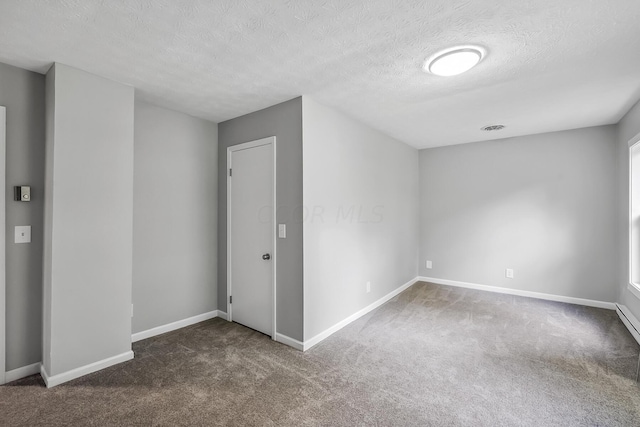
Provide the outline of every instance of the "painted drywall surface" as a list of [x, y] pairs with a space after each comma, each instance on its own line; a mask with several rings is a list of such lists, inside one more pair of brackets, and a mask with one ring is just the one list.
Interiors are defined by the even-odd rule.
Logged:
[[[304, 203], [304, 339], [308, 340], [389, 293], [417, 276], [418, 231], [418, 151], [307, 97], [303, 97]], [[366, 292], [366, 282], [370, 282], [370, 293]]]
[[216, 310], [217, 304], [217, 124], [135, 100], [134, 176], [133, 289], [134, 314], [132, 328], [135, 333]]
[[276, 136], [277, 223], [287, 225], [287, 239], [277, 239], [277, 314], [277, 332], [301, 341], [303, 336], [303, 277], [302, 188], [302, 101], [301, 97], [240, 117], [219, 124], [218, 184], [218, 266], [218, 309], [227, 311], [227, 255], [226, 251], [227, 235], [227, 147], [271, 136]]
[[55, 84], [53, 134], [47, 134], [47, 143], [54, 160], [48, 159], [46, 180], [54, 195], [45, 205], [45, 245], [51, 244], [45, 265], [50, 262], [50, 277], [44, 281], [50, 295], [44, 299], [50, 304], [44, 319], [45, 347], [42, 352], [50, 355], [50, 360], [45, 359], [45, 371], [52, 376], [131, 351], [131, 326], [133, 183], [134, 89], [60, 64], [55, 64], [55, 75], [46, 82]]
[[[11, 370], [41, 361], [42, 311], [42, 257], [45, 136], [44, 100], [45, 96], [45, 78], [41, 75], [0, 63], [0, 105], [5, 106], [7, 118], [6, 143], [6, 327], [6, 369]], [[32, 242], [28, 244], [13, 244], [14, 227], [19, 225], [32, 225]], [[17, 185], [31, 185], [32, 199], [29, 203], [13, 201], [13, 187]]]
[[640, 299], [628, 290], [629, 276], [629, 148], [628, 144], [630, 140], [640, 133], [640, 101], [625, 115], [618, 125], [617, 141], [618, 145], [618, 179], [619, 199], [618, 203], [619, 209], [619, 244], [618, 248], [619, 252], [618, 279], [619, 288], [618, 301], [622, 304], [626, 305], [633, 314], [640, 319]]
[[[617, 159], [614, 126], [606, 126], [423, 150], [420, 154], [421, 227], [419, 275], [571, 297], [613, 302], [617, 299], [616, 279], [617, 269]], [[514, 279], [507, 279], [505, 275], [506, 268], [514, 269]], [[425, 260], [433, 261], [433, 269], [426, 269]]]

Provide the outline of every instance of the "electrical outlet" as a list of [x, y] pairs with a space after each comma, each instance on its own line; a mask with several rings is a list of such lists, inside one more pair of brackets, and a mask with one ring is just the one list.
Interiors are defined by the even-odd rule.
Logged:
[[427, 260], [426, 263], [426, 268], [428, 269], [432, 269], [432, 262], [431, 260]]
[[513, 279], [514, 277], [514, 270], [512, 269], [507, 268], [505, 271], [505, 277], [508, 278]]
[[366, 293], [369, 293], [371, 289], [371, 282], [367, 282], [366, 285]]

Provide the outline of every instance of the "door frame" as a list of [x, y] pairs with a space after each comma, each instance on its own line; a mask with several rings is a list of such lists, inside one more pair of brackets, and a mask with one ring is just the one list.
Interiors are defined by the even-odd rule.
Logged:
[[231, 241], [232, 237], [231, 233], [232, 217], [232, 179], [230, 179], [230, 171], [232, 168], [232, 155], [234, 152], [264, 146], [270, 145], [272, 150], [273, 166], [272, 186], [273, 190], [273, 211], [271, 228], [272, 242], [272, 246], [271, 250], [272, 256], [272, 295], [273, 299], [272, 304], [272, 339], [276, 341], [277, 285], [276, 276], [277, 270], [277, 246], [276, 223], [277, 204], [276, 181], [277, 171], [276, 167], [277, 163], [276, 136], [269, 137], [234, 145], [227, 148], [227, 168], [226, 172], [227, 182], [227, 299], [226, 303], [227, 309], [227, 319], [229, 322], [233, 321], [233, 314], [232, 305], [229, 298], [232, 294], [232, 260]]
[[6, 107], [0, 105], [0, 205], [0, 240], [3, 244], [0, 244], [0, 384], [4, 384], [6, 381], [6, 289], [5, 283], [6, 279], [6, 200], [5, 196], [6, 174]]

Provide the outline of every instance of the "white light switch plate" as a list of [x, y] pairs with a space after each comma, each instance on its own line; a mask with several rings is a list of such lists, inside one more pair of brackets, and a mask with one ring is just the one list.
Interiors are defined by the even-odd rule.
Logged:
[[286, 224], [278, 224], [278, 237], [283, 239], [286, 238]]
[[15, 226], [15, 240], [14, 238], [15, 243], [30, 243], [31, 241], [31, 226]]

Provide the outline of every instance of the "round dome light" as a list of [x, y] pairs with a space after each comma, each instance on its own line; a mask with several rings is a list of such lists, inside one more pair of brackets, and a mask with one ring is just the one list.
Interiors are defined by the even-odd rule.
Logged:
[[439, 76], [452, 76], [461, 74], [469, 70], [479, 63], [484, 58], [484, 52], [482, 48], [471, 46], [465, 46], [448, 49], [438, 53], [427, 60], [424, 67], [426, 71]]

